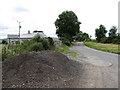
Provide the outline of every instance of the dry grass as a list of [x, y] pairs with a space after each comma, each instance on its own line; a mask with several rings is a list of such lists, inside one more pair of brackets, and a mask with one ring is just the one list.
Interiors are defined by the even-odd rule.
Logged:
[[84, 42], [86, 46], [99, 50], [105, 51], [108, 52], [120, 54], [120, 51], [117, 44], [106, 44], [93, 42]]

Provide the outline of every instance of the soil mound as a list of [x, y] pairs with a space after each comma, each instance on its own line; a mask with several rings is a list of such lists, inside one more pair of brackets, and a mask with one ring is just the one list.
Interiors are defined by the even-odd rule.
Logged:
[[64, 55], [60, 53], [53, 51], [43, 51], [39, 52], [33, 52], [16, 56], [6, 60], [2, 62], [2, 68], [3, 78], [3, 82], [2, 84], [3, 88], [58, 88], [62, 87], [63, 88], [67, 87], [67, 88], [71, 87], [75, 87], [75, 85], [73, 85], [75, 79], [78, 73], [77, 74], [76, 64], [71, 60], [70, 60]]

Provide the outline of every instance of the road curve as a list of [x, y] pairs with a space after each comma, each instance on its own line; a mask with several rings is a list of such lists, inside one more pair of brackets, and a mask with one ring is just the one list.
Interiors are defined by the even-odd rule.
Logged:
[[118, 54], [109, 53], [93, 49], [85, 46], [82, 42], [79, 42], [74, 45], [76, 46], [71, 47], [71, 50], [78, 53], [78, 55], [76, 59], [74, 60], [76, 60], [83, 64], [83, 66], [81, 70], [85, 71], [83, 72], [79, 82], [79, 86], [77, 87], [82, 88], [118, 88]]

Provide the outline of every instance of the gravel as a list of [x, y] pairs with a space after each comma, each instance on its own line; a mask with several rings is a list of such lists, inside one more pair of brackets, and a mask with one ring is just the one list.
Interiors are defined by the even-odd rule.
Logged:
[[77, 82], [80, 75], [79, 69], [82, 65], [76, 62], [77, 61], [70, 60], [64, 55], [60, 53], [53, 51], [42, 51], [40, 52], [33, 52], [20, 55], [4, 60], [2, 64], [3, 81], [2, 86], [4, 88], [68, 88], [72, 87], [73, 88], [77, 86], [78, 85]]

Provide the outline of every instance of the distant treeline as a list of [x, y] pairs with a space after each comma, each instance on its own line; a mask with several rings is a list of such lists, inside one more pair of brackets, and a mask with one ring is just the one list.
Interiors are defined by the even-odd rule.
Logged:
[[[97, 40], [97, 42], [100, 42], [100, 43], [114, 43], [114, 44], [120, 44], [120, 33], [117, 33], [117, 27], [114, 26], [112, 26], [112, 28], [110, 30], [107, 31], [104, 25], [100, 25], [99, 28], [95, 29], [95, 36], [96, 36], [96, 40]], [[108, 32], [108, 37], [106, 35], [107, 33]], [[109, 31], [109, 32], [108, 31]]]

